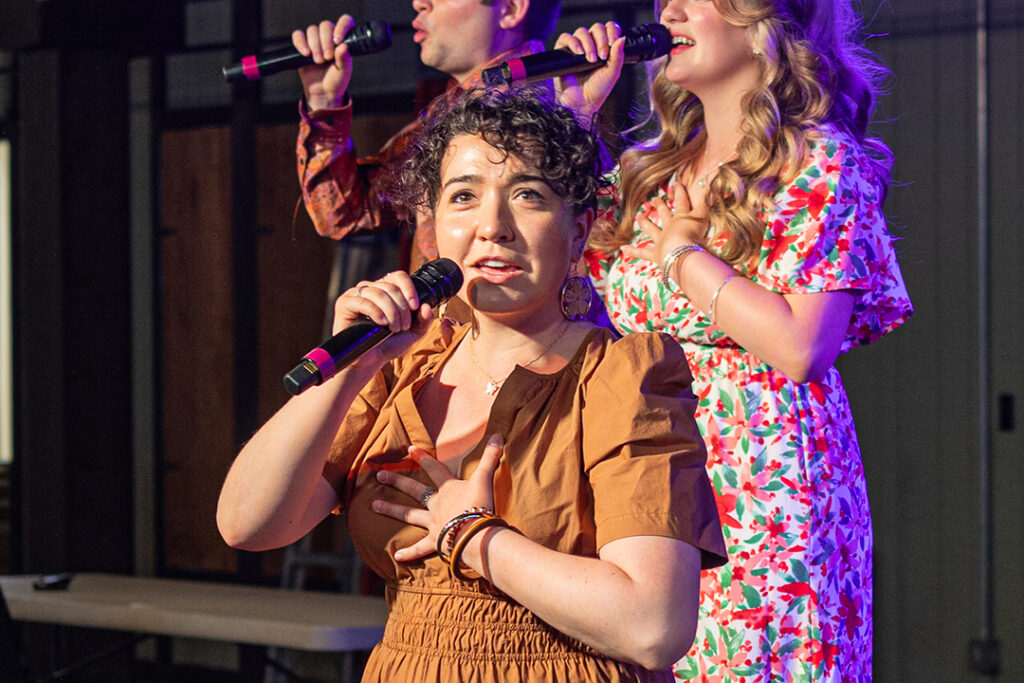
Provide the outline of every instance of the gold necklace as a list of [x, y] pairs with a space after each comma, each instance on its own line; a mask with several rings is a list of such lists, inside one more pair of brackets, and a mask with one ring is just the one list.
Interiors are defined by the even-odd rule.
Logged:
[[[488, 380], [485, 389], [486, 395], [491, 396], [495, 395], [514, 370], [515, 366], [501, 379], [497, 379], [491, 376], [484, 368], [478, 360], [475, 351], [475, 340], [471, 333], [470, 338], [470, 353], [472, 362]], [[566, 333], [570, 326], [567, 322], [563, 328], [562, 332], [535, 357], [527, 363], [523, 364], [522, 367], [527, 368], [542, 358]]]
[[[735, 154], [734, 150], [724, 157], [712, 168], [707, 170], [695, 183], [697, 187], [704, 188], [712, 171], [716, 171], [722, 167], [727, 160]], [[706, 146], [702, 161], [702, 167], [707, 168], [707, 157], [708, 149]]]

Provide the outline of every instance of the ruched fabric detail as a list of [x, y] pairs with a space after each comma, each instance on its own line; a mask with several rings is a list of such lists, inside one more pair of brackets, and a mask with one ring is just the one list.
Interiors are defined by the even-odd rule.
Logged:
[[387, 594], [390, 612], [383, 638], [372, 654], [365, 669], [363, 681], [397, 682], [524, 683], [538, 681], [577, 682], [672, 682], [672, 675], [668, 671], [655, 672], [604, 657], [587, 646], [556, 631], [541, 621], [527, 609], [507, 599], [474, 592], [448, 592], [404, 586], [389, 586]]

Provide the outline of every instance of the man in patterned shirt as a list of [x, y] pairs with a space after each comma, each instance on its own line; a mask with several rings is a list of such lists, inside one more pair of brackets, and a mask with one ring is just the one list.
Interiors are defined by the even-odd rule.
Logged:
[[[413, 219], [397, 215], [377, 198], [384, 165], [400, 153], [419, 124], [415, 121], [396, 134], [373, 156], [357, 158], [351, 135], [352, 103], [346, 92], [352, 71], [352, 60], [341, 40], [355, 23], [349, 15], [342, 15], [336, 23], [325, 21], [293, 33], [293, 43], [302, 54], [312, 55], [316, 64], [300, 69], [305, 98], [300, 105], [301, 120], [296, 151], [304, 204], [318, 233], [339, 240], [356, 231], [391, 231], [397, 225], [411, 226]], [[412, 0], [417, 16], [412, 23], [422, 63], [452, 76], [448, 88], [482, 85], [480, 71], [510, 58], [543, 51], [543, 42], [553, 32], [562, 0]], [[406, 238], [394, 265], [412, 270], [437, 256], [432, 226], [421, 219], [415, 227], [411, 246]], [[337, 263], [328, 297], [331, 308], [336, 294], [347, 285], [339, 280]]]

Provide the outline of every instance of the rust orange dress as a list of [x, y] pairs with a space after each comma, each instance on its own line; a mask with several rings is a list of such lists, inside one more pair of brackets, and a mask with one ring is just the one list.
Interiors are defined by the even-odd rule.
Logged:
[[[563, 371], [544, 376], [517, 366], [495, 397], [485, 434], [502, 433], [506, 447], [495, 477], [495, 509], [514, 530], [554, 550], [594, 558], [603, 544], [628, 536], [655, 535], [680, 539], [701, 549], [703, 568], [721, 565], [726, 560], [719, 520], [705, 466], [706, 453], [693, 417], [695, 404], [687, 362], [677, 342], [661, 333], [635, 334], [615, 341], [607, 329], [593, 328]], [[671, 671], [653, 671], [610, 658], [552, 628], [483, 579], [458, 581], [435, 554], [412, 563], [395, 562], [393, 552], [420, 539], [425, 530], [373, 512], [370, 503], [379, 498], [409, 505], [407, 496], [376, 481], [377, 469], [398, 469], [426, 483], [427, 479], [406, 454], [410, 443], [432, 452], [434, 447], [415, 404], [416, 393], [440, 368], [470, 328], [463, 325], [446, 345], [437, 322], [412, 350], [387, 366], [362, 390], [339, 432], [323, 472], [342, 500], [354, 544], [367, 565], [386, 580], [389, 615], [383, 638], [370, 656], [363, 681], [460, 682], [595, 681], [672, 681]], [[486, 437], [465, 457], [460, 475], [467, 477], [478, 465]]]

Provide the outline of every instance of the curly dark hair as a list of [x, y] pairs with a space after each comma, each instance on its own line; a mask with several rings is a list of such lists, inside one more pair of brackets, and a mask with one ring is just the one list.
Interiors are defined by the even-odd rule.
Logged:
[[556, 103], [549, 87], [527, 86], [522, 88], [496, 89], [474, 88], [440, 97], [424, 114], [422, 129], [410, 144], [387, 192], [388, 201], [400, 208], [432, 212], [438, 200], [441, 187], [441, 164], [449, 144], [459, 134], [479, 135], [489, 144], [506, 155], [513, 155], [535, 167], [556, 193], [571, 205], [576, 215], [595, 206], [598, 190], [604, 186], [602, 156], [597, 134], [582, 127], [570, 110]]

